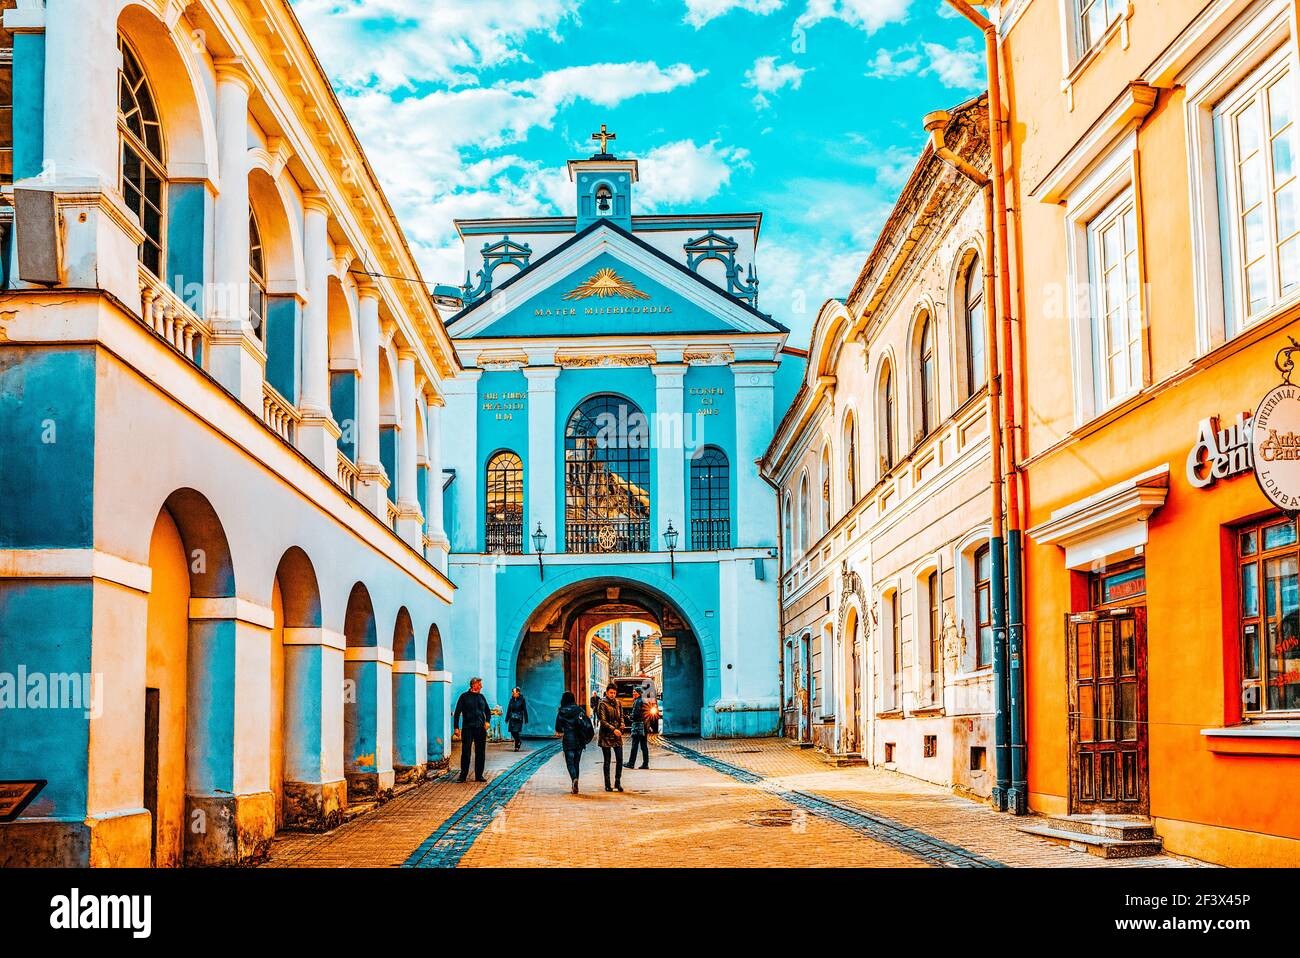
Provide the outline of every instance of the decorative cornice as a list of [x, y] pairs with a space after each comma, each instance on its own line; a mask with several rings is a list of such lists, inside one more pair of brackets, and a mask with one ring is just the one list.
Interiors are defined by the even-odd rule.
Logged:
[[654, 366], [658, 357], [652, 352], [646, 353], [612, 354], [598, 355], [556, 355], [556, 364], [563, 368], [622, 367]]

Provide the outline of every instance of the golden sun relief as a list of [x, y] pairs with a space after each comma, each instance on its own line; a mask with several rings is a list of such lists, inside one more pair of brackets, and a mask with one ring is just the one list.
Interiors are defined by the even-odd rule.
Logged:
[[650, 298], [649, 294], [639, 290], [634, 285], [617, 274], [614, 269], [606, 267], [599, 269], [596, 273], [563, 296], [563, 300], [577, 300], [591, 298], [607, 298], [614, 297], [644, 300]]

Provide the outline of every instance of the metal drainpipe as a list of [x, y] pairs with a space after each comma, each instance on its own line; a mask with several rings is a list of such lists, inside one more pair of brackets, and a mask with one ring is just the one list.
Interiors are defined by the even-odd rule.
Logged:
[[784, 540], [782, 535], [781, 492], [778, 484], [764, 472], [762, 467], [763, 459], [758, 459], [756, 463], [760, 477], [774, 490], [776, 505], [776, 523], [778, 546], [776, 550], [777, 574], [776, 578], [778, 609], [778, 664], [779, 686], [778, 719], [777, 737], [784, 737], [785, 675], [786, 619], [784, 608]]
[[989, 544], [991, 567], [990, 597], [993, 625], [993, 660], [995, 720], [995, 782], [992, 798], [999, 812], [1007, 809], [1011, 765], [1009, 741], [1008, 688], [1006, 643], [1007, 608], [1004, 575], [1002, 440], [1000, 414], [1001, 379], [998, 344], [998, 315], [994, 292], [994, 270], [986, 255], [995, 249], [993, 188], [991, 179], [947, 147], [945, 136], [951, 117], [945, 110], [926, 115], [923, 121], [936, 155], [957, 170], [981, 189], [985, 213], [984, 237], [986, 261], [984, 265], [986, 342], [991, 471], [991, 532]]
[[1028, 813], [1025, 742], [1023, 652], [1023, 542], [1020, 500], [1021, 494], [1016, 447], [1015, 359], [1011, 301], [1011, 265], [1008, 234], [999, 41], [996, 26], [964, 0], [947, 0], [948, 4], [984, 33], [987, 63], [993, 194], [996, 220], [999, 306], [1003, 342], [1002, 355], [1004, 426], [1002, 440], [1005, 467], [1007, 522], [1007, 628], [1010, 774], [1011, 782], [1006, 801], [1015, 815]]

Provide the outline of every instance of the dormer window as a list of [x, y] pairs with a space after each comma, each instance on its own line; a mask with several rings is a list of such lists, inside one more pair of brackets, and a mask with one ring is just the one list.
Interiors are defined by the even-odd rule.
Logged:
[[596, 211], [598, 216], [607, 216], [611, 214], [612, 210], [612, 192], [608, 185], [601, 184], [596, 191]]

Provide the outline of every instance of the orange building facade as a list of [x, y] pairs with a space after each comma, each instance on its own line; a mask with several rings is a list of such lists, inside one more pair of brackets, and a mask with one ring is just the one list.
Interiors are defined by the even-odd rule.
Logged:
[[1218, 864], [1300, 865], [1300, 539], [1296, 518], [1273, 507], [1254, 476], [1249, 423], [1262, 397], [1283, 380], [1274, 360], [1300, 331], [1300, 130], [1295, 121], [1299, 72], [1294, 0], [1015, 0], [997, 5], [1008, 134], [1019, 383], [1017, 445], [1026, 491], [1024, 674], [1029, 806], [1051, 816], [1136, 816], [1150, 819], [1167, 850]]

